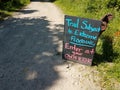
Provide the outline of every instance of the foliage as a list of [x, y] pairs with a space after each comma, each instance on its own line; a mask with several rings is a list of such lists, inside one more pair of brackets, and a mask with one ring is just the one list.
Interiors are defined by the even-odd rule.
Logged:
[[1, 1], [0, 4], [0, 9], [3, 10], [11, 10], [17, 7], [20, 7], [25, 5], [29, 3], [31, 1], [29, 0], [8, 0], [4, 1]]
[[4, 19], [5, 17], [11, 15], [11, 11], [14, 11], [24, 6], [24, 5], [28, 5], [26, 4], [30, 3], [30, 0], [1, 0], [0, 3], [0, 20]]
[[[102, 81], [102, 86], [107, 87], [105, 88], [110, 88], [112, 87], [112, 90], [118, 90], [114, 87], [112, 79], [120, 84], [120, 49], [120, 25], [119, 27], [120, 19], [120, 0], [56, 0], [56, 2], [55, 3], [63, 10], [65, 14], [81, 17], [97, 19], [99, 20], [103, 17], [100, 17], [106, 15], [104, 14], [112, 13], [114, 17], [112, 21], [109, 23], [108, 27], [104, 33], [100, 36], [97, 44], [95, 57], [93, 63], [93, 64], [98, 66], [97, 68], [100, 72], [101, 73], [101, 77], [103, 77], [101, 81]], [[111, 90], [111, 89], [107, 89], [110, 90]]]
[[107, 7], [110, 8], [114, 8], [119, 11], [120, 9], [120, 0], [111, 0], [107, 3]]

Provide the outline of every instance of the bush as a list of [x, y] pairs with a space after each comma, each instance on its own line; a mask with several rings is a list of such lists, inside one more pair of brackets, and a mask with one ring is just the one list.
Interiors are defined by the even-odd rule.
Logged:
[[119, 11], [120, 9], [120, 0], [110, 0], [107, 5], [108, 8], [114, 8]]
[[9, 10], [7, 11], [12, 10], [13, 10], [25, 5], [26, 5], [31, 2], [29, 1], [31, 0], [4, 0], [6, 1], [1, 1], [0, 4], [0, 9], [3, 10]]
[[30, 3], [30, 0], [0, 0], [0, 20], [4, 20], [5, 17], [10, 16], [12, 11], [15, 11], [19, 9], [25, 5], [26, 5]]
[[13, 0], [13, 5], [25, 5], [29, 3], [31, 1], [29, 0]]

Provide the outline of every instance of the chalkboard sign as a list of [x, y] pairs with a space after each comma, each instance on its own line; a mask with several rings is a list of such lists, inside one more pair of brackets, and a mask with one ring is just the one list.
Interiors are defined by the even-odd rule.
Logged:
[[63, 59], [68, 60], [70, 60], [78, 62], [82, 64], [89, 65], [93, 64], [92, 63], [93, 58], [95, 51], [96, 44], [98, 40], [98, 36], [100, 32], [101, 28], [101, 21], [89, 19], [87, 18], [83, 18], [72, 16], [65, 15], [64, 23], [65, 21], [64, 30], [64, 36], [63, 47], [63, 51], [62, 55]]

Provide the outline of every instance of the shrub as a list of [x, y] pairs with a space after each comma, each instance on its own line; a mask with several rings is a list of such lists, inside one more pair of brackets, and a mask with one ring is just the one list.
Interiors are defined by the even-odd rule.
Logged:
[[29, 1], [31, 0], [4, 0], [6, 1], [1, 0], [0, 5], [0, 9], [3, 10], [9, 10], [7, 11], [12, 10], [13, 10], [20, 7], [25, 5], [31, 2]]

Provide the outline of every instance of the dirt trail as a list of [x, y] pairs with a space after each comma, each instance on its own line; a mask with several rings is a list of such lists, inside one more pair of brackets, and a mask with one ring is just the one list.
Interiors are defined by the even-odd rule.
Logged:
[[98, 72], [94, 70], [91, 70], [91, 68], [77, 63], [68, 62], [64, 62], [61, 57], [61, 53], [57, 53], [62, 51], [63, 29], [64, 16], [62, 12], [52, 3], [48, 2], [42, 2], [34, 1], [29, 5], [19, 12], [16, 12], [13, 16], [13, 17], [6, 20], [2, 23], [0, 25], [0, 90], [101, 90], [99, 83], [97, 83], [98, 78], [97, 76]]

